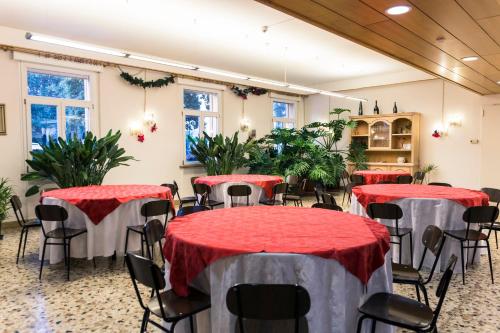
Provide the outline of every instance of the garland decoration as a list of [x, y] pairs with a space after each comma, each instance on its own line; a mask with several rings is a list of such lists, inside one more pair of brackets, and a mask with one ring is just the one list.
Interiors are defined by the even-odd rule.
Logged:
[[267, 93], [268, 91], [267, 89], [255, 87], [250, 87], [243, 89], [239, 87], [235, 86], [232, 86], [231, 89], [235, 94], [243, 99], [247, 99], [250, 93], [254, 95], [259, 96]]
[[150, 88], [157, 88], [167, 86], [171, 83], [174, 83], [174, 80], [175, 76], [173, 75], [167, 76], [163, 78], [155, 80], [147, 81], [145, 81], [141, 78], [133, 76], [130, 74], [126, 72], [122, 71], [120, 75], [120, 76], [130, 84], [135, 86], [139, 86], [143, 88], [143, 89]]

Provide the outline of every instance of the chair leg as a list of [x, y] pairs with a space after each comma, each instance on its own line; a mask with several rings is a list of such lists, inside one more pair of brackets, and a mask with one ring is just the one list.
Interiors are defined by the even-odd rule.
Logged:
[[63, 239], [63, 246], [64, 260], [64, 264], [66, 267], [68, 263], [67, 254], [66, 243], [66, 239]]
[[463, 251], [464, 253], [463, 241], [460, 241], [461, 253], [461, 259], [462, 271], [463, 285], [465, 285], [465, 270], [464, 255]]
[[68, 239], [68, 249], [67, 256], [68, 254], [67, 261], [67, 279], [69, 282], [70, 278], [70, 266], [71, 252], [70, 248], [71, 244], [71, 239], [72, 238]]
[[377, 321], [374, 319], [372, 319], [371, 333], [375, 333], [376, 331], [376, 325]]
[[478, 241], [476, 241], [474, 245], [473, 255], [471, 261], [471, 265], [474, 265], [474, 262], [477, 249], [478, 245]]
[[141, 254], [144, 258], [145, 255], [144, 250], [144, 238], [143, 234], [139, 234], [141, 235]]
[[22, 258], [24, 258], [25, 254], [25, 250], [28, 236], [29, 228], [27, 228], [24, 236], [24, 242], [23, 247]]
[[420, 294], [419, 285], [417, 284], [415, 285], [417, 298], [418, 302], [421, 302], [421, 298]]
[[145, 310], [142, 321], [141, 326], [140, 333], [146, 332], [147, 326], [149, 320], [149, 316], [150, 314], [149, 310]]
[[19, 258], [21, 247], [23, 240], [24, 233], [24, 229], [23, 227], [21, 231], [20, 238], [18, 248], [17, 256], [16, 260], [16, 264], [18, 264]]
[[344, 190], [342, 202], [342, 205], [344, 205], [345, 195], [346, 195], [346, 191]]
[[410, 262], [412, 268], [413, 266], [413, 247], [412, 232], [409, 233], [410, 249]]
[[403, 263], [402, 262], [402, 237], [398, 236], [399, 244], [398, 242], [399, 252], [399, 264]]
[[361, 333], [363, 322], [365, 318], [366, 320], [366, 316], [362, 315], [364, 316], [362, 316], [358, 319], [357, 332], [357, 333]]
[[[124, 253], [124, 257], [126, 254], [128, 249], [128, 245], [129, 231], [130, 231], [127, 227], [126, 236], [125, 246]], [[125, 266], [125, 261], [124, 259], [123, 266]]]
[[492, 284], [494, 284], [493, 268], [492, 265], [491, 253], [489, 244], [489, 240], [486, 240], [487, 249], [488, 253], [489, 264], [491, 277]]
[[42, 256], [41, 260], [39, 276], [39, 280], [41, 280], [42, 271], [43, 267], [45, 254], [46, 248], [47, 238], [45, 238], [42, 252]]
[[424, 285], [420, 285], [420, 287], [422, 290], [422, 292], [424, 296], [424, 300], [426, 305], [429, 306], [429, 302], [427, 293], [426, 289]]
[[496, 249], [500, 248], [498, 246], [498, 239], [497, 230], [495, 230], [495, 235], [496, 245]]
[[190, 329], [190, 333], [194, 333], [194, 328], [193, 317], [191, 316], [189, 316]]

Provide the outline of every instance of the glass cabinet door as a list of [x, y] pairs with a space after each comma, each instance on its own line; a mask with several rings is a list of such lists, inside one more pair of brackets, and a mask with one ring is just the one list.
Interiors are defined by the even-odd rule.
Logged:
[[371, 125], [370, 130], [370, 148], [390, 148], [390, 134], [391, 136], [390, 127], [388, 123], [381, 121], [377, 121]]

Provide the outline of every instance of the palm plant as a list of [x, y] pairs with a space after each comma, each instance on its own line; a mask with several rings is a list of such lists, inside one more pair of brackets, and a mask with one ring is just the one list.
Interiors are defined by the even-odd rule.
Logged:
[[9, 208], [10, 198], [11, 198], [13, 194], [13, 190], [12, 186], [8, 184], [8, 179], [4, 178], [0, 178], [0, 223], [7, 218], [7, 213]]
[[348, 151], [347, 160], [353, 164], [355, 170], [365, 170], [369, 168], [367, 164], [368, 160], [367, 156], [365, 152], [368, 146], [364, 143], [356, 141], [352, 141], [349, 147]]
[[[119, 148], [118, 141], [121, 136], [120, 130], [113, 134], [111, 130], [103, 137], [98, 139], [91, 132], [87, 132], [82, 141], [75, 136], [66, 141], [60, 137], [56, 140], [51, 139], [47, 145], [43, 145], [41, 150], [31, 151], [32, 160], [25, 160], [28, 165], [33, 171], [23, 174], [21, 178], [24, 181], [31, 181], [48, 180], [54, 183], [61, 188], [78, 186], [99, 185], [103, 182], [105, 175], [112, 169], [122, 165], [128, 166], [127, 161], [135, 159], [130, 156], [124, 156], [125, 152], [124, 148]], [[32, 185], [26, 193], [26, 196], [34, 195], [40, 191], [39, 185]]]

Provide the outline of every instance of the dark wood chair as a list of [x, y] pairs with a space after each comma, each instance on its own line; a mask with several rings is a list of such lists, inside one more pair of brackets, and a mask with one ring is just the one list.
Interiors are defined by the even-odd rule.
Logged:
[[281, 332], [308, 333], [308, 324], [305, 315], [309, 312], [311, 303], [309, 295], [306, 289], [298, 285], [278, 284], [237, 284], [229, 289], [226, 296], [226, 304], [228, 309], [233, 315], [237, 316], [236, 325], [236, 332], [243, 333], [251, 333], [266, 332], [266, 324], [271, 324], [276, 321], [280, 321], [287, 328], [282, 328]]
[[321, 192], [321, 198], [323, 203], [334, 205], [338, 206], [335, 199], [334, 195], [330, 193], [323, 192], [322, 194]]
[[[41, 278], [45, 256], [46, 245], [53, 245], [62, 246], [64, 251], [64, 261], [67, 268], [67, 279], [69, 282], [70, 276], [71, 240], [74, 238], [87, 232], [87, 230], [83, 228], [79, 229], [71, 228], [67, 228], [65, 224], [68, 217], [68, 213], [63, 207], [55, 205], [39, 205], [35, 207], [35, 214], [40, 221], [52, 222], [56, 222], [60, 225], [54, 229], [46, 232], [43, 223], [41, 225], [44, 237], [44, 241], [39, 276], [39, 280]], [[57, 242], [49, 242], [50, 238]]]
[[22, 204], [20, 199], [17, 195], [13, 195], [10, 200], [11, 205], [17, 221], [21, 229], [20, 239], [19, 242], [16, 260], [16, 264], [18, 264], [21, 249], [21, 245], [23, 247], [22, 254], [22, 258], [24, 258], [26, 245], [28, 234], [30, 229], [41, 227], [41, 223], [39, 219], [25, 219], [22, 210]]
[[437, 332], [437, 323], [443, 303], [445, 299], [449, 285], [453, 275], [453, 272], [457, 259], [456, 255], [452, 255], [449, 260], [447, 267], [442, 277], [436, 290], [436, 295], [439, 299], [434, 311], [428, 306], [406, 297], [389, 293], [377, 293], [369, 297], [368, 300], [357, 310], [362, 314], [358, 320], [357, 332], [360, 333], [362, 330], [363, 321], [370, 318], [372, 323], [371, 332], [375, 332], [377, 322], [382, 322], [386, 324], [418, 332]]
[[[177, 323], [184, 319], [189, 319], [191, 333], [194, 333], [193, 316], [200, 312], [210, 308], [210, 297], [197, 290], [191, 288], [187, 297], [179, 297], [172, 289], [164, 291], [166, 285], [162, 271], [152, 260], [131, 253], [127, 253], [125, 259], [136, 294], [140, 305], [144, 311], [140, 332], [146, 332], [149, 322], [162, 331], [169, 333], [173, 333]], [[151, 296], [146, 299], [142, 295], [137, 284], [140, 284], [152, 290]], [[161, 324], [151, 319], [151, 314], [171, 324], [170, 329], [168, 329]]]
[[[224, 201], [211, 200], [210, 197], [212, 191], [211, 187], [205, 184], [201, 183], [197, 184], [194, 184], [193, 187], [195, 195], [197, 195], [198, 199], [198, 205], [204, 205], [208, 206], [213, 209], [215, 207], [219, 206], [224, 205]], [[201, 203], [199, 198], [205, 194], [206, 196], [206, 201], [205, 203]]]
[[145, 242], [144, 233], [144, 225], [151, 217], [155, 217], [163, 215], [165, 216], [163, 224], [164, 229], [166, 225], [168, 220], [168, 215], [171, 210], [171, 202], [168, 200], [156, 200], [145, 203], [141, 207], [140, 213], [144, 218], [144, 224], [130, 226], [127, 226], [124, 254], [128, 252], [128, 243], [130, 231], [139, 234], [141, 239], [141, 253], [144, 257], [144, 248], [143, 246]]
[[161, 241], [164, 237], [164, 233], [165, 231], [162, 223], [159, 219], [155, 219], [147, 222], [143, 227], [143, 231], [147, 250], [148, 258], [154, 261], [154, 251], [155, 245], [158, 245], [160, 254], [161, 254], [162, 262], [166, 262], [163, 254]]
[[367, 214], [373, 219], [379, 219], [394, 220], [394, 226], [386, 226], [389, 232], [391, 237], [395, 237], [399, 240], [394, 242], [391, 238], [391, 244], [397, 244], [399, 249], [399, 262], [401, 265], [402, 249], [402, 243], [403, 237], [408, 235], [410, 244], [410, 258], [411, 266], [413, 266], [413, 253], [412, 230], [411, 228], [403, 228], [399, 227], [399, 220], [403, 217], [403, 213], [401, 209], [398, 205], [389, 203], [371, 203], [368, 205]]
[[180, 208], [177, 212], [177, 216], [184, 216], [199, 212], [211, 210], [211, 208], [206, 206], [200, 205], [202, 206], [187, 206]]
[[310, 207], [315, 208], [317, 208], [333, 210], [342, 212], [343, 210], [341, 207], [335, 204], [323, 203], [315, 203]]
[[[475, 255], [478, 248], [486, 248], [487, 250], [492, 284], [494, 283], [493, 268], [490, 248], [489, 243], [489, 239], [493, 225], [498, 217], [499, 213], [499, 208], [492, 206], [474, 206], [466, 209], [463, 215], [463, 220], [466, 224], [466, 229], [458, 230], [445, 230], [445, 235], [454, 239], [460, 241], [461, 253], [462, 274], [463, 284], [465, 284], [465, 269], [467, 266], [468, 260], [464, 260], [464, 249], [474, 249], [472, 259], [472, 264], [474, 261]], [[483, 233], [481, 228], [479, 231], [470, 227], [475, 224], [479, 226], [489, 225], [487, 234]], [[479, 245], [479, 241], [484, 241], [486, 245]], [[474, 242], [474, 245], [469, 245], [469, 242]]]
[[413, 179], [413, 183], [416, 184], [422, 184], [424, 181], [425, 177], [425, 173], [421, 171], [418, 171], [414, 173]]
[[437, 186], [448, 187], [452, 187], [452, 185], [448, 183], [440, 182], [431, 182], [427, 184], [430, 185]]
[[[286, 198], [284, 195], [287, 193], [288, 189], [288, 183], [284, 182], [285, 183], [280, 183], [273, 186], [272, 193], [272, 197], [269, 199], [265, 199], [260, 201], [259, 203], [261, 204], [273, 206], [274, 205], [281, 205], [285, 206], [286, 204], [285, 198]], [[280, 194], [283, 195], [283, 199], [284, 200], [280, 200], [276, 199], [276, 196]]]
[[[250, 186], [246, 185], [232, 185], [228, 187], [227, 191], [231, 201], [231, 207], [242, 206], [248, 206], [250, 205], [250, 201], [249, 199], [252, 192], [252, 190]], [[234, 202], [234, 197], [245, 197], [246, 199], [246, 204], [239, 204]]]
[[[302, 200], [307, 182], [307, 179], [303, 179], [300, 183], [298, 177], [294, 176], [288, 176], [287, 178], [287, 182], [289, 185], [287, 192], [284, 196], [285, 202], [293, 202], [295, 207], [301, 207], [303, 206], [303, 202]], [[292, 180], [292, 183], [288, 182]]]
[[[485, 193], [489, 196], [489, 202], [494, 204], [497, 208], [499, 207], [500, 199], [500, 189], [490, 188], [482, 188], [481, 191]], [[482, 230], [483, 229], [487, 229], [491, 228], [492, 231], [494, 231], [495, 239], [496, 243], [496, 247], [498, 250], [498, 237], [497, 232], [500, 231], [500, 222], [495, 221], [491, 227], [489, 224], [485, 224], [481, 225]]]
[[401, 175], [397, 177], [397, 183], [400, 184], [412, 184], [413, 182], [413, 177], [410, 175]]
[[173, 199], [175, 200], [176, 196], [179, 201], [179, 207], [181, 207], [185, 204], [195, 204], [196, 202], [196, 196], [181, 198], [179, 192], [179, 188], [175, 180], [173, 183], [164, 183], [160, 185], [166, 187], [170, 188], [172, 195]]
[[[420, 294], [420, 290], [423, 291], [425, 303], [428, 307], [429, 303], [425, 285], [431, 281], [441, 254], [444, 245], [445, 239], [443, 232], [439, 227], [430, 224], [425, 230], [422, 236], [422, 244], [424, 245], [424, 249], [418, 268], [416, 269], [411, 266], [397, 263], [392, 263], [393, 281], [394, 283], [414, 285], [416, 289], [417, 297], [418, 301], [421, 302]], [[433, 265], [427, 278], [425, 280], [421, 274], [427, 251], [433, 253], [435, 257]]]

